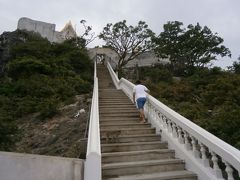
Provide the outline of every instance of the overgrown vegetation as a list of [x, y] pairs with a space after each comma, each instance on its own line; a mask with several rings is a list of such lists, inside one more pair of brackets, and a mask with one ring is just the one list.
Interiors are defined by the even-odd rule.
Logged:
[[170, 107], [184, 116], [220, 138], [239, 149], [240, 149], [240, 100], [239, 96], [240, 92], [240, 75], [238, 71], [237, 61], [229, 69], [231, 70], [223, 70], [219, 67], [207, 68], [202, 67], [195, 70], [191, 75], [178, 77], [174, 76], [175, 75], [168, 66], [161, 66], [148, 68], [144, 67], [139, 69], [140, 78], [145, 80], [146, 85], [151, 89], [151, 94]]
[[51, 43], [36, 34], [22, 31], [16, 31], [11, 33], [19, 40], [10, 45], [9, 45], [7, 40], [1, 42], [2, 47], [8, 47], [9, 51], [8, 60], [5, 66], [3, 75], [0, 79], [0, 134], [0, 150], [8, 150], [16, 141], [19, 137], [20, 134], [15, 123], [16, 119], [20, 118], [29, 114], [37, 113], [36, 120], [42, 120], [49, 118], [58, 113], [58, 108], [64, 105], [72, 102], [74, 97], [78, 94], [87, 93], [91, 91], [93, 65], [87, 54], [85, 47], [82, 46], [82, 41], [68, 40], [60, 44]]

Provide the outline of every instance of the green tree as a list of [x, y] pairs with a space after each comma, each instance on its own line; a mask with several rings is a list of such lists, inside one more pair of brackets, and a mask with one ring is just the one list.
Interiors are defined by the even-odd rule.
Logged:
[[188, 30], [182, 35], [181, 39], [181, 43], [182, 51], [183, 55], [186, 60], [186, 63], [188, 67], [195, 67], [193, 66], [202, 67], [204, 66], [213, 60], [217, 60], [217, 56], [219, 55], [222, 57], [227, 56], [231, 57], [231, 53], [229, 49], [222, 45], [223, 41], [223, 39], [217, 35], [217, 33], [213, 34], [211, 30], [206, 26], [202, 27], [201, 27], [198, 22], [196, 26], [192, 25], [192, 24], [188, 25]]
[[187, 29], [182, 28], [183, 23], [176, 21], [172, 22], [163, 25], [164, 31], [160, 33], [158, 37], [154, 38], [154, 43], [156, 44], [155, 53], [160, 57], [165, 58], [169, 58], [172, 64], [173, 69], [178, 70], [182, 72], [191, 70], [195, 68], [203, 67], [210, 63], [213, 60], [217, 60], [217, 56], [219, 55], [222, 57], [227, 56], [231, 56], [230, 50], [223, 45], [223, 39], [217, 35], [217, 33], [214, 34], [209, 28], [205, 26], [202, 28], [198, 22], [195, 26], [191, 24], [187, 26]]
[[135, 58], [139, 55], [151, 49], [152, 48], [152, 44], [151, 39], [153, 37], [154, 33], [149, 29], [147, 24], [143, 21], [139, 21], [137, 26], [128, 26], [126, 23], [126, 19], [115, 24], [114, 25], [110, 23], [106, 25], [101, 33], [100, 32], [99, 38], [104, 40], [106, 43], [106, 45], [110, 47], [117, 53], [118, 57], [117, 71], [121, 71], [122, 67]]
[[238, 61], [234, 61], [232, 66], [228, 67], [229, 70], [237, 74], [240, 74], [240, 57], [238, 57]]
[[184, 31], [181, 26], [184, 24], [182, 22], [174, 21], [172, 22], [168, 22], [168, 23], [163, 25], [163, 32], [160, 33], [158, 37], [153, 38], [153, 42], [157, 45], [156, 46], [154, 50], [158, 57], [163, 58], [169, 58], [169, 59], [171, 62], [172, 68], [176, 69], [180, 69], [180, 67], [178, 67], [184, 63], [180, 61], [184, 60], [183, 59], [180, 46], [180, 37], [183, 35]]

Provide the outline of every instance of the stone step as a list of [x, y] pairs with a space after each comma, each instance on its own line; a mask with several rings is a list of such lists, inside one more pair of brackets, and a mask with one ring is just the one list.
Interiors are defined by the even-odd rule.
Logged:
[[108, 108], [122, 108], [135, 107], [136, 109], [136, 105], [132, 103], [131, 104], [127, 104], [124, 103], [120, 104], [99, 104], [99, 108], [103, 107]]
[[136, 121], [134, 122], [139, 122], [140, 119], [139, 116], [135, 117], [131, 117], [125, 116], [126, 117], [122, 116], [121, 117], [117, 116], [111, 116], [113, 117], [109, 116], [101, 116], [100, 119], [100, 123], [103, 121], [111, 121], [113, 122], [118, 121], [129, 122], [127, 121], [131, 122]]
[[110, 126], [113, 122], [117, 123], [121, 123], [119, 124], [124, 123], [122, 124], [127, 123], [138, 123], [140, 122], [139, 118], [126, 119], [122, 119], [116, 118], [118, 119], [107, 118], [103, 118], [101, 119], [100, 120], [100, 125], [106, 125], [110, 124]]
[[99, 102], [99, 106], [112, 106], [116, 107], [121, 106], [132, 106], [130, 105], [136, 106], [131, 102]]
[[138, 180], [197, 180], [197, 175], [192, 172], [184, 170], [180, 171], [172, 171], [156, 173], [146, 174], [139, 174], [135, 175], [121, 176], [114, 178], [110, 178], [104, 179], [103, 177], [103, 180]]
[[118, 100], [130, 100], [127, 96], [123, 97], [120, 97], [124, 95], [119, 95], [115, 96], [113, 93], [113, 95], [103, 96], [99, 95], [99, 99], [100, 101], [104, 101], [105, 99], [105, 101]]
[[106, 110], [112, 111], [127, 110], [133, 110], [138, 111], [136, 107], [132, 105], [131, 106], [125, 107], [126, 106], [120, 107], [116, 106], [110, 107], [112, 106], [99, 106], [99, 110], [101, 111]]
[[132, 123], [121, 123], [115, 122], [117, 123], [113, 123], [106, 125], [104, 125], [100, 123], [100, 128], [103, 129], [111, 129], [126, 128], [130, 128], [128, 127], [135, 128], [150, 127], [151, 127], [151, 124], [149, 123], [138, 123], [140, 122]]
[[128, 101], [110, 101], [112, 102], [108, 101], [110, 102], [104, 101], [99, 101], [99, 105], [101, 106], [102, 105], [134, 105], [130, 100]]
[[152, 134], [139, 134], [141, 135], [137, 134], [139, 135], [122, 135], [116, 138], [118, 139], [116, 140], [113, 139], [111, 142], [111, 140], [107, 142], [107, 141], [106, 137], [101, 138], [101, 143], [103, 144], [115, 142], [122, 143], [140, 142], [142, 142], [160, 141], [161, 140], [161, 136], [160, 135]]
[[139, 161], [129, 162], [125, 162], [102, 164], [103, 177], [109, 176], [112, 177], [116, 177], [122, 175], [127, 175], [151, 173], [161, 172], [174, 171], [184, 170], [185, 166], [185, 164], [183, 160], [177, 159], [163, 159], [159, 160]]
[[117, 95], [121, 96], [125, 95], [126, 96], [124, 92], [120, 90], [114, 89], [106, 90], [108, 89], [104, 90], [99, 90], [99, 94], [102, 95], [106, 95], [106, 96], [110, 94], [113, 95]]
[[127, 96], [125, 94], [122, 90], [112, 89], [106, 90], [108, 89], [104, 90], [99, 90], [99, 94], [104, 95], [113, 94], [118, 95], [122, 95], [120, 96], [124, 95]]
[[128, 103], [133, 104], [132, 101], [131, 101], [128, 99], [103, 99], [99, 100], [99, 102], [100, 104], [105, 103], [116, 104], [120, 104], [118, 103], [122, 104], [125, 103], [123, 104]]
[[121, 116], [123, 118], [129, 117], [130, 119], [130, 117], [139, 118], [139, 113], [138, 112], [130, 113], [124, 113], [118, 112], [120, 113], [108, 114], [101, 114], [100, 112], [100, 119], [103, 118], [107, 117], [111, 118], [109, 117], [113, 118], [115, 117], [119, 118]]
[[164, 149], [155, 149], [151, 150], [136, 151], [126, 152], [120, 152], [106, 153], [102, 153], [102, 163], [121, 162], [141, 161], [149, 160], [166, 159], [173, 159], [175, 155], [175, 154], [174, 150]]
[[131, 100], [125, 95], [121, 95], [110, 94], [106, 95], [100, 95], [99, 98], [100, 102], [102, 100]]
[[101, 144], [101, 150], [102, 153], [113, 152], [130, 151], [139, 151], [143, 150], [158, 149], [167, 149], [167, 143], [165, 142], [156, 141], [153, 141], [149, 142], [140, 142], [122, 143], [105, 144]]
[[123, 135], [129, 135], [146, 134], [155, 134], [155, 128], [147, 127], [138, 128], [134, 128], [128, 127], [130, 128], [121, 128], [109, 129], [105, 129], [101, 128], [100, 133], [101, 137], [106, 137], [116, 134], [117, 137]]
[[112, 114], [114, 113], [119, 114], [120, 117], [123, 113], [126, 114], [138, 114], [139, 116], [139, 113], [137, 109], [100, 109], [100, 113], [98, 114]]
[[99, 92], [115, 92], [122, 93], [124, 92], [120, 89], [106, 89], [104, 90], [99, 90]]

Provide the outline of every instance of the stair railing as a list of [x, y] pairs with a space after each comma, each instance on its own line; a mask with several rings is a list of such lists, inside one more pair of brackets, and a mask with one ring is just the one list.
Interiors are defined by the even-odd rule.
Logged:
[[98, 82], [96, 64], [96, 60], [94, 63], [94, 84], [91, 109], [90, 116], [90, 118], [88, 134], [88, 138], [87, 149], [85, 166], [84, 173], [84, 180], [101, 180], [101, 156], [100, 139], [99, 118], [99, 113], [98, 92]]
[[[176, 153], [176, 157], [178, 157], [185, 160], [187, 169], [197, 173], [199, 180], [219, 180], [221, 179], [234, 180], [234, 177], [239, 176], [240, 170], [240, 151], [205, 130], [179, 114], [168, 107], [155, 98], [148, 94], [147, 99], [146, 105], [144, 110], [145, 114], [152, 126], [156, 128], [156, 132], [160, 134], [163, 141], [167, 141], [170, 149], [174, 149]], [[127, 96], [132, 100], [132, 96], [134, 84], [123, 78], [118, 81], [117, 77], [111, 72], [114, 72], [108, 63], [108, 68], [110, 72], [111, 76], [114, 81], [118, 82], [118, 88], [122, 89]], [[233, 176], [233, 171], [238, 173]], [[225, 166], [225, 169], [221, 168]], [[221, 169], [219, 166], [220, 163]]]
[[117, 75], [113, 70], [109, 61], [108, 59], [107, 63], [107, 67], [112, 78], [114, 84], [117, 89], [119, 89], [119, 84], [118, 86], [119, 82], [119, 79]]

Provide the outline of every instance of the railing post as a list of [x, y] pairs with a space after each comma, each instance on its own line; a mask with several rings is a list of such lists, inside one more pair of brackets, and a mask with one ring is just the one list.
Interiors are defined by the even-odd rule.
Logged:
[[222, 173], [220, 167], [219, 169], [217, 154], [216, 156], [215, 152], [212, 151], [211, 153], [212, 157], [213, 164], [213, 168], [215, 176], [219, 178], [222, 178]]

